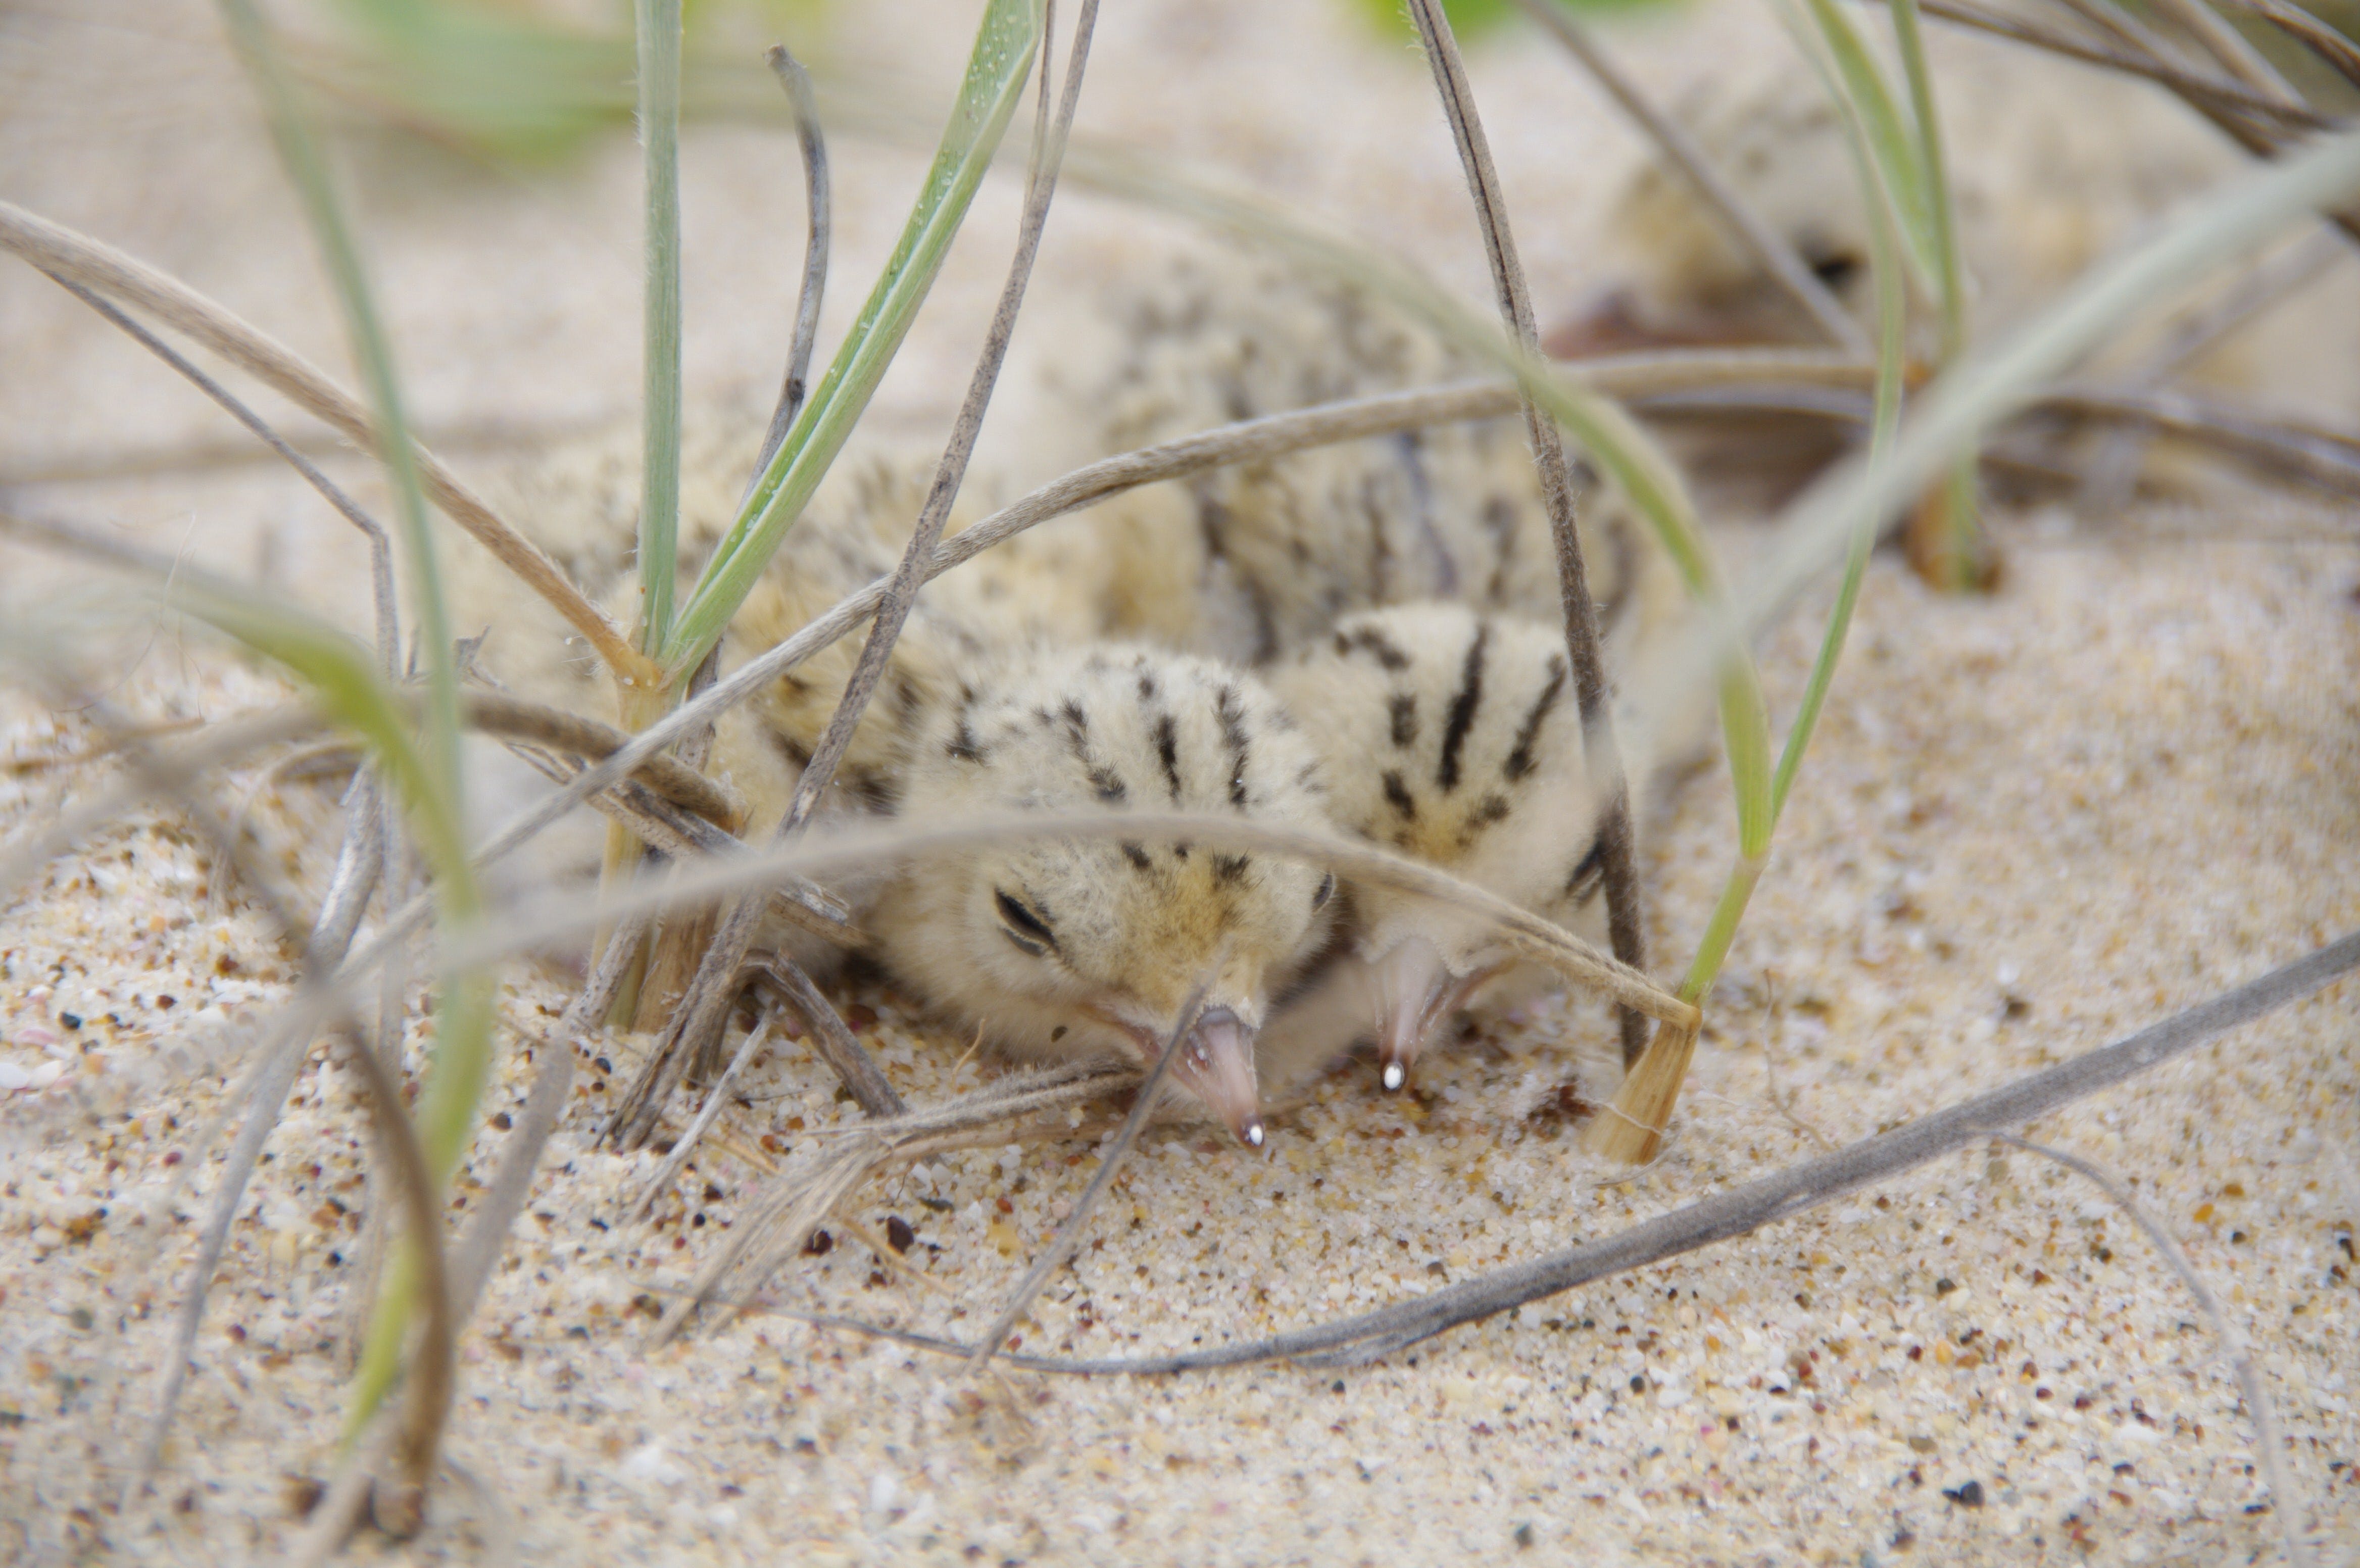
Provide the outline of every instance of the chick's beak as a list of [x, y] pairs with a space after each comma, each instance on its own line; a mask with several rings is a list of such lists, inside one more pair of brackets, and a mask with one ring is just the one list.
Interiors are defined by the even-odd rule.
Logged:
[[1171, 1076], [1198, 1099], [1244, 1143], [1259, 1149], [1264, 1141], [1252, 1056], [1254, 1031], [1229, 1006], [1207, 1008], [1177, 1043], [1178, 1057], [1172, 1064]]
[[1390, 1091], [1402, 1088], [1408, 1069], [1438, 1026], [1458, 1011], [1493, 971], [1487, 968], [1461, 977], [1451, 973], [1435, 945], [1422, 938], [1410, 938], [1389, 950], [1371, 967], [1376, 1038], [1384, 1087]]

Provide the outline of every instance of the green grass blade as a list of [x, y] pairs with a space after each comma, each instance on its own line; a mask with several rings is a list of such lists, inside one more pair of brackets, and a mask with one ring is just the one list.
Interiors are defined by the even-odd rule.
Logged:
[[[1864, 130], [1857, 117], [1846, 115], [1846, 126], [1870, 224], [1871, 265], [1878, 314], [1878, 357], [1868, 456], [1871, 470], [1887, 457], [1898, 426], [1906, 373], [1907, 303], [1900, 244], [1889, 206], [1876, 196], [1874, 172]], [[1783, 748], [1772, 788], [1772, 816], [1781, 815], [1824, 704], [1844, 645], [1877, 530], [1874, 516], [1863, 520], [1852, 532], [1838, 597], [1801, 701]]]
[[[170, 602], [290, 670], [310, 689], [326, 714], [361, 737], [406, 807], [412, 829], [441, 886], [453, 875], [468, 876], [468, 855], [462, 826], [371, 650], [344, 633], [257, 597], [241, 597], [217, 584], [180, 582], [170, 591]], [[475, 1110], [489, 1073], [492, 992], [489, 980], [464, 976], [446, 983], [435, 1018], [434, 1071], [416, 1113], [422, 1149], [437, 1185], [445, 1180], [475, 1129]], [[355, 1376], [348, 1436], [376, 1409], [394, 1383], [418, 1286], [416, 1255], [405, 1239], [385, 1282]]]
[[413, 819], [422, 851], [435, 866], [467, 856], [458, 820], [450, 813], [398, 698], [387, 684], [375, 653], [344, 632], [256, 595], [245, 597], [213, 578], [194, 583], [178, 577], [166, 592], [170, 607], [198, 618], [257, 652], [286, 667], [309, 688], [324, 714], [365, 740]]
[[[1945, 366], [1955, 361], [1967, 348], [1966, 289], [1945, 147], [1931, 76], [1925, 59], [1918, 0], [1889, 0], [1888, 6], [1910, 96], [1927, 192], [1940, 322], [1940, 359]], [[1973, 587], [1980, 576], [1977, 464], [1970, 453], [1947, 478], [1943, 516], [1947, 537], [1943, 556], [1945, 586], [1959, 590]]]
[[1836, 0], [1805, 0], [1814, 27], [1811, 34], [1824, 49], [1824, 57], [1811, 50], [1816, 62], [1832, 70], [1834, 82], [1859, 119], [1884, 188], [1888, 192], [1899, 216], [1901, 232], [1914, 275], [1930, 290], [1940, 273], [1936, 237], [1938, 221], [1918, 141], [1902, 113], [1885, 70], [1856, 26]]
[[[377, 312], [362, 257], [268, 26], [253, 0], [220, 0], [231, 37], [257, 89], [273, 137], [321, 248], [378, 425], [409, 568], [410, 598], [430, 679], [425, 720], [421, 729], [418, 806], [423, 844], [431, 854], [439, 917], [451, 925], [471, 922], [482, 910], [479, 890], [465, 854], [455, 662], [425, 503], [388, 342]], [[471, 977], [446, 987], [437, 1008], [433, 1069], [416, 1114], [430, 1168], [438, 1183], [447, 1177], [473, 1130], [474, 1114], [490, 1069], [491, 984], [487, 977]], [[400, 1283], [415, 1270], [397, 1269], [365, 1349], [348, 1433], [355, 1431], [389, 1388], [415, 1288]]]
[[1940, 311], [1942, 356], [1945, 363], [1956, 358], [1966, 347], [1965, 286], [1945, 144], [1940, 126], [1932, 78], [1925, 58], [1918, 0], [1891, 0], [1888, 6], [1908, 91], [1916, 131], [1928, 244]]
[[682, 305], [678, 142], [682, 39], [681, 0], [636, 0], [639, 102], [645, 183], [643, 474], [639, 546], [642, 598], [640, 647], [651, 655], [661, 651], [670, 632], [674, 595], [682, 415]]
[[456, 685], [449, 631], [422, 487], [410, 444], [400, 390], [358, 246], [345, 220], [317, 144], [309, 133], [274, 41], [253, 0], [220, 0], [232, 37], [255, 82], [278, 148], [300, 200], [344, 313], [351, 347], [378, 424], [404, 548], [410, 599], [428, 670], [431, 696], [423, 745], [437, 789], [454, 804], [460, 797]]
[[857, 422], [922, 305], [1020, 99], [1041, 43], [1043, 20], [1040, 0], [989, 0], [951, 121], [899, 244], [847, 338], [679, 614], [661, 661], [675, 674], [693, 666], [714, 646], [801, 512]]
[[1737, 929], [1767, 862], [1765, 854], [1741, 853], [1718, 901], [1677, 993], [1682, 1000], [1701, 1006], [1726, 959]]

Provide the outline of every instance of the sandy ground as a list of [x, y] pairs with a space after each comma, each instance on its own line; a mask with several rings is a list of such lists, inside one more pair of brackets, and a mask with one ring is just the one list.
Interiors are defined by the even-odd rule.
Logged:
[[[598, 1152], [586, 1133], [645, 1042], [602, 1043], [467, 1341], [450, 1453], [483, 1487], [452, 1486], [421, 1541], [359, 1541], [359, 1560], [1445, 1562], [1476, 1555], [1687, 1563], [2273, 1561], [2278, 1535], [2214, 1331], [2136, 1231], [2097, 1190], [2027, 1154], [1974, 1151], [1836, 1207], [1342, 1374], [1279, 1367], [1170, 1380], [967, 1379], [912, 1352], [759, 1316], [650, 1352], [651, 1313], [746, 1210], [769, 1165], [809, 1160], [849, 1110], [800, 1043], [771, 1053], [652, 1225], [625, 1223], [655, 1159]], [[1825, 723], [1736, 950], [1666, 1156], [1636, 1178], [1593, 1164], [1540, 1107], [1573, 1072], [1602, 1098], [1611, 1024], [1589, 1001], [1491, 1020], [1395, 1097], [1348, 1063], [1252, 1157], [1199, 1132], [1154, 1133], [1024, 1332], [1026, 1348], [1098, 1355], [1221, 1343], [1350, 1312], [1597, 1236], [2115, 1038], [2360, 926], [2360, 555], [2342, 518], [2256, 498], [2199, 515], [2003, 518], [2008, 582], [1992, 600], [1942, 601], [1880, 559]], [[37, 1081], [53, 1062], [117, 1110], [62, 1137], [41, 1093], [0, 1102], [0, 1557], [235, 1561], [275, 1557], [333, 1455], [364, 1188], [354, 1085], [333, 1069], [306, 1074], [242, 1211], [158, 1493], [127, 1518], [112, 1510], [221, 1157], [211, 1127], [246, 1031], [287, 992], [291, 967], [180, 822], [148, 810], [36, 877], [0, 915], [0, 1068]], [[2360, 1212], [2355, 1008], [2348, 984], [2033, 1130], [2114, 1169], [2184, 1240], [2261, 1363], [2321, 1560], [2360, 1556], [2353, 1232]], [[337, 365], [334, 321], [214, 48], [205, 11], [16, 8], [0, 16], [16, 109], [0, 124], [0, 192], [126, 245]], [[358, 187], [423, 422], [434, 432], [561, 432], [628, 411], [637, 373], [633, 154], [620, 146], [535, 181], [362, 149]], [[1450, 150], [1415, 58], [1319, 7], [1122, 7], [1105, 18], [1085, 125], [1215, 163], [1404, 249], [1470, 294], [1483, 286]], [[260, 467], [117, 477], [127, 459], [222, 442], [218, 417], [38, 281], [0, 271], [0, 467], [16, 498], [352, 609], [360, 555], [319, 507]], [[1088, 1177], [1078, 1144], [952, 1154], [858, 1195], [860, 1220], [910, 1224], [918, 1285], [846, 1234], [777, 1277], [780, 1301], [962, 1334], [984, 1321]], [[692, 380], [709, 399], [757, 398], [773, 376], [800, 223], [775, 135], [697, 129], [687, 143]], [[1537, 279], [1572, 299], [1598, 275], [1593, 233], [1629, 137], [1529, 39], [1474, 60]], [[998, 276], [1013, 197], [995, 185], [880, 407], [899, 428], [940, 429]], [[281, 699], [277, 681], [172, 631], [102, 641], [109, 700], [143, 717], [213, 718]], [[1724, 784], [1693, 783], [1652, 853], [1655, 951], [1684, 953], [1716, 894], [1732, 839]], [[0, 817], [18, 832], [91, 788], [88, 723], [21, 692], [7, 698]], [[247, 770], [221, 786], [283, 869], [316, 888], [338, 828], [333, 790]], [[968, 9], [916, 4], [841, 27], [829, 48], [939, 93], [958, 68]], [[1038, 292], [1052, 309], [1163, 231], [1080, 193], [1054, 223]], [[847, 138], [840, 279], [865, 279], [889, 245], [918, 160]], [[978, 1075], [886, 994], [844, 996], [869, 1045], [912, 1100], [944, 1096]], [[1634, 63], [1666, 84], [1763, 35], [1726, 7], [1630, 42]], [[505, 1117], [566, 993], [563, 972], [516, 970], [502, 1000], [513, 1051], [492, 1099]], [[1809, 603], [1763, 650], [1775, 712], [1792, 710], [1825, 605]], [[1020, 398], [993, 427], [997, 461], [1033, 477]], [[457, 1187], [464, 1212], [503, 1152], [496, 1117]], [[11, 599], [64, 580], [56, 565], [10, 552]], [[94, 117], [88, 95], [130, 85], [140, 111]]]

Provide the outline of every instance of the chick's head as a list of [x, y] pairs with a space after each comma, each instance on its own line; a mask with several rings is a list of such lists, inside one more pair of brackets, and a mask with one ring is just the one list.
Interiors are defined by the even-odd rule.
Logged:
[[[1338, 828], [1442, 868], [1525, 908], [1558, 917], [1587, 903], [1599, 888], [1595, 798], [1563, 641], [1557, 630], [1508, 615], [1482, 615], [1457, 604], [1417, 604], [1364, 612], [1339, 620], [1331, 636], [1273, 674], [1273, 684], [1329, 764], [1332, 817]], [[1353, 951], [1364, 969], [1387, 1085], [1395, 1088], [1435, 1031], [1514, 959], [1490, 920], [1382, 886], [1356, 887]]]
[[[1334, 880], [1303, 863], [1185, 841], [1022, 839], [934, 857], [899, 876], [870, 921], [890, 963], [938, 1006], [984, 1029], [1006, 1048], [1035, 1055], [1114, 1054], [1147, 1066], [1178, 1037], [1171, 1078], [1251, 1145], [1262, 1138], [1251, 1049], [1273, 992], [1323, 938]], [[1240, 672], [1211, 662], [1117, 644], [1029, 652], [966, 679], [914, 739], [900, 810], [923, 824], [1022, 811], [1076, 817], [1113, 810], [1236, 813], [1275, 824], [1313, 828], [1324, 823], [1319, 757], [1262, 685]]]

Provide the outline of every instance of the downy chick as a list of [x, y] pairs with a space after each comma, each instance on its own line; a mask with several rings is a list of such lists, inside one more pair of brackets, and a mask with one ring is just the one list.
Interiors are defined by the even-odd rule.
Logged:
[[[1974, 334], [1986, 341], [2018, 327], [2092, 264], [2236, 174], [2246, 161], [2228, 142], [2167, 90], [2003, 41], [1955, 31], [1928, 35]], [[1714, 165], [1819, 276], [1865, 330], [1874, 328], [1870, 250], [1858, 177], [1839, 116], [1817, 74], [1777, 48], [1752, 51], [1743, 68], [1694, 82], [1673, 107]], [[1550, 334], [1551, 350], [1571, 354], [1666, 343], [1808, 341], [1808, 325], [1680, 173], [1660, 161], [1643, 166], [1618, 196], [1606, 230], [1622, 282], [1584, 319]], [[2190, 364], [2190, 378], [2219, 388], [2349, 410], [2360, 406], [2360, 358], [2353, 351], [2355, 279], [2339, 275], [2317, 278]], [[2176, 323], [2161, 315], [2111, 345], [2106, 358], [2135, 367]], [[2176, 320], [2186, 321], [2240, 285], [2227, 274]]]
[[[1165, 640], [1261, 663], [1328, 762], [1333, 823], [1468, 877], [1524, 905], [1563, 919], [1597, 891], [1594, 859], [1582, 886], [1566, 891], [1590, 846], [1567, 840], [1591, 810], [1574, 698], [1568, 681], [1554, 543], [1522, 422], [1512, 419], [1443, 427], [1301, 454], [1137, 493], [1107, 510], [1116, 621]], [[1167, 280], [1125, 301], [1119, 368], [1092, 400], [1112, 449], [1227, 422], [1483, 373], [1490, 369], [1368, 291], [1262, 260], [1228, 256], [1176, 263]], [[1317, 1067], [1376, 1026], [1389, 1085], [1397, 1086], [1418, 1050], [1471, 999], [1540, 978], [1526, 966], [1516, 981], [1488, 925], [1419, 899], [1363, 889], [1349, 956], [1325, 966], [1275, 1019], [1263, 1050], [1266, 1086]], [[1589, 581], [1613, 663], [1671, 620], [1684, 596], [1670, 563], [1620, 498], [1582, 470], [1579, 518]], [[1467, 658], [1478, 628], [1491, 623], [1485, 643], [1470, 690]]]
[[[1339, 620], [1331, 635], [1272, 672], [1272, 682], [1330, 764], [1329, 816], [1341, 830], [1430, 862], [1561, 925], [1597, 916], [1603, 873], [1595, 832], [1600, 793], [1590, 775], [1562, 634], [1556, 627], [1452, 604], [1419, 604], [1364, 612]], [[1385, 1088], [1399, 1089], [1418, 1056], [1466, 1006], [1547, 983], [1544, 971], [1518, 960], [1483, 917], [1382, 887], [1354, 886], [1347, 959], [1329, 967], [1273, 1021], [1269, 1051], [1274, 1080], [1312, 1072], [1373, 1029]]]
[[[1080, 522], [1040, 528], [964, 565], [922, 592], [823, 812], [943, 820], [975, 812], [1117, 809], [1128, 801], [1182, 809], [1241, 810], [1302, 827], [1322, 821], [1317, 757], [1258, 682], [1206, 661], [1095, 642], [1100, 597], [1091, 541]], [[1202, 1011], [1172, 1077], [1244, 1139], [1260, 1142], [1251, 1049], [1271, 994], [1325, 938], [1332, 882], [1289, 862], [1175, 847], [1032, 841], [928, 862], [844, 886], [886, 966], [936, 1008], [1015, 1054], [1042, 1057], [1113, 1054], [1146, 1066], [1178, 1028], [1182, 1005], [1204, 983]], [[733, 668], [894, 568], [932, 478], [926, 455], [869, 452], [843, 459], [732, 623], [722, 663]], [[637, 496], [632, 448], [620, 437], [561, 452], [518, 484], [511, 504], [560, 559], [626, 622], [637, 610], [628, 548]], [[856, 633], [806, 663], [736, 712], [716, 739], [714, 769], [742, 789], [756, 838], [775, 823], [841, 696], [863, 641]], [[594, 663], [561, 655], [567, 640], [537, 601], [503, 590], [478, 596], [502, 676], [541, 698], [595, 714], [613, 700]], [[752, 448], [750, 439], [693, 451], [683, 503], [683, 572], [708, 555], [727, 525]], [[952, 534], [985, 510], [985, 486], [975, 483], [952, 513]], [[496, 571], [462, 575], [462, 582], [498, 587]]]
[[[2236, 170], [2238, 154], [2163, 90], [2005, 43], [1953, 33], [1931, 38], [1960, 238], [1981, 331], [2014, 323], [2139, 227]], [[1695, 82], [1673, 107], [1706, 155], [1772, 228], [1785, 238], [1866, 328], [1874, 325], [1867, 224], [1841, 119], [1819, 75], [1782, 51], [1769, 51], [1736, 71]], [[1678, 171], [1658, 160], [1641, 167], [1618, 197], [1610, 223], [1611, 243], [1623, 253], [1633, 310], [1677, 336], [1724, 341], [1793, 339], [1805, 328], [1747, 251]]]
[[[1323, 942], [1335, 881], [1299, 862], [1188, 844], [1081, 839], [1031, 839], [926, 857], [898, 871], [865, 917], [885, 964], [935, 1007], [1012, 1054], [1040, 1058], [1110, 1055], [1150, 1067], [1183, 1024], [1192, 996], [1202, 997], [1170, 1076], [1250, 1146], [1262, 1143], [1253, 1047], [1273, 993]], [[1022, 810], [1073, 817], [1124, 808], [1236, 813], [1298, 828], [1321, 826], [1324, 804], [1318, 756], [1268, 692], [1248, 675], [1211, 662], [1137, 647], [1098, 644], [1021, 650], [965, 677], [914, 729], [897, 803], [904, 818], [933, 823]]]
[[[1070, 817], [1125, 808], [1234, 813], [1306, 828], [1325, 821], [1318, 755], [1259, 681], [1209, 660], [1094, 639], [1087, 553], [1043, 543], [1034, 550], [996, 549], [923, 591], [844, 765], [845, 806], [932, 825], [1020, 811]], [[1326, 934], [1333, 880], [1299, 863], [1191, 845], [1028, 839], [902, 863], [868, 889], [858, 917], [884, 966], [930, 1007], [1013, 1056], [1078, 1058], [1109, 1056], [1150, 1067], [1185, 1024], [1171, 1080], [1251, 1146], [1262, 1142], [1253, 1048], [1274, 990], [1292, 979]], [[732, 629], [736, 657], [783, 641], [835, 599], [890, 570], [924, 490], [921, 479], [878, 471], [838, 509], [806, 519]], [[798, 773], [833, 713], [859, 649], [854, 637], [784, 677], [755, 701], [765, 732]]]
[[[1520, 419], [1448, 424], [1231, 466], [1129, 493], [1098, 510], [1109, 553], [1109, 612], [1113, 629], [1252, 665], [1262, 664], [1320, 636], [1340, 616], [1360, 609], [1433, 599], [1460, 599], [1551, 621], [1561, 615], [1552, 534]], [[1498, 372], [1368, 290], [1247, 254], [1190, 253], [1143, 287], [1130, 283], [1114, 304], [1114, 369], [1074, 396], [1076, 420], [1105, 454], [1239, 421]], [[1612, 624], [1661, 561], [1629, 509], [1577, 458], [1578, 509], [1590, 588]]]

